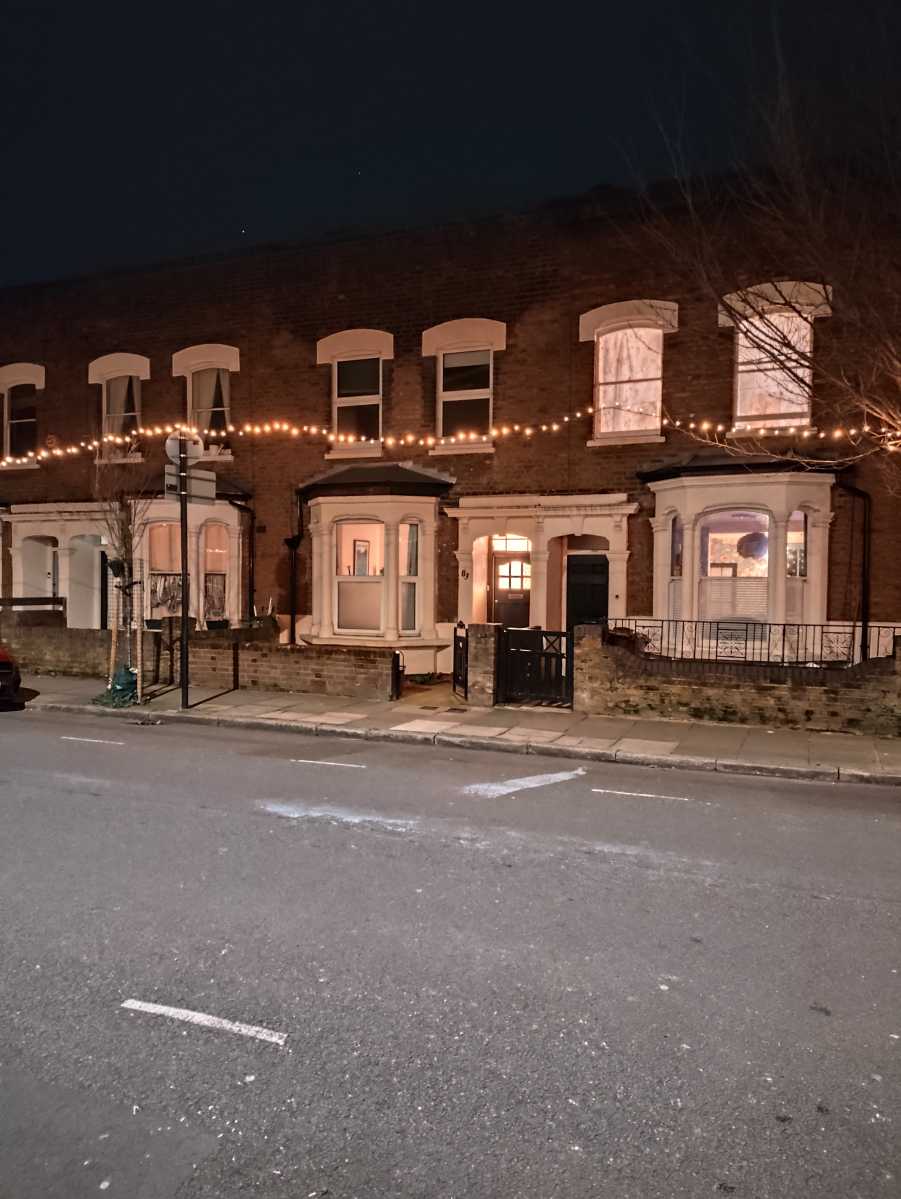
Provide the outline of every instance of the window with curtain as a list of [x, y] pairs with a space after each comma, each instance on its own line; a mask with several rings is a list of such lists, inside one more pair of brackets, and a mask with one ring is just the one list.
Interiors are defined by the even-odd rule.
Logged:
[[224, 436], [230, 423], [230, 372], [223, 367], [214, 367], [194, 371], [191, 375], [191, 411], [190, 418], [193, 425], [201, 430], [206, 429]]
[[445, 352], [440, 355], [438, 384], [439, 436], [450, 437], [477, 435], [479, 439], [489, 439], [492, 420], [492, 349], [480, 349], [467, 351]]
[[335, 624], [338, 631], [361, 632], [379, 632], [383, 626], [382, 614], [384, 575], [384, 525], [375, 521], [341, 521], [336, 526]]
[[132, 439], [136, 436], [140, 421], [140, 380], [137, 376], [123, 375], [106, 380], [104, 387], [104, 406], [103, 433]]
[[148, 527], [149, 578], [150, 588], [150, 611], [153, 618], [178, 615], [181, 611], [181, 597], [180, 528], [177, 522], [154, 522]]
[[414, 522], [402, 522], [399, 527], [399, 596], [400, 630], [407, 633], [416, 632], [418, 628], [417, 589], [419, 570], [420, 536], [420, 525]]
[[663, 331], [658, 327], [627, 327], [597, 334], [595, 436], [622, 433], [659, 433], [661, 424]]
[[737, 324], [736, 356], [735, 422], [739, 424], [766, 425], [778, 427], [809, 423], [812, 379], [811, 357], [813, 333], [812, 321], [800, 313], [773, 311], [756, 315]]
[[333, 364], [333, 428], [339, 436], [351, 437], [355, 440], [378, 440], [381, 435], [381, 417], [383, 369], [381, 357], [369, 357], [339, 360]]
[[204, 597], [204, 617], [206, 621], [223, 621], [227, 619], [227, 587], [229, 546], [228, 529], [224, 524], [213, 523], [205, 525], [203, 533]]
[[4, 395], [4, 456], [23, 458], [34, 454], [37, 449], [37, 420], [36, 387], [32, 384], [27, 383], [10, 386]]

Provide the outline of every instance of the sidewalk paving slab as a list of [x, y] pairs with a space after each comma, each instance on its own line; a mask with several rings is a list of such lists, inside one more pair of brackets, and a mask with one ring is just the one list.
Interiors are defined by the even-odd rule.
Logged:
[[114, 710], [90, 702], [104, 691], [102, 680], [59, 676], [33, 676], [23, 681], [25, 690], [35, 693], [27, 708], [115, 716], [138, 723], [154, 721], [204, 724], [227, 728], [264, 729], [317, 735], [483, 749], [668, 768], [739, 773], [825, 782], [874, 783], [901, 787], [901, 739], [660, 719], [597, 716], [558, 709], [504, 707], [474, 708], [436, 688], [421, 688], [419, 703], [366, 700], [323, 695], [254, 690], [222, 692], [207, 688], [191, 688], [191, 709], [182, 713], [178, 687], [156, 688], [143, 706]]

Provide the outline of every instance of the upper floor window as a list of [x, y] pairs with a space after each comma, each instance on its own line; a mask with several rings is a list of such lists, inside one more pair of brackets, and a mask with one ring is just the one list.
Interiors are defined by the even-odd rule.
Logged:
[[37, 427], [37, 391], [43, 390], [45, 383], [45, 370], [43, 366], [30, 363], [14, 363], [0, 368], [0, 417], [2, 421], [2, 457], [5, 462], [31, 460], [35, 459], [38, 444]]
[[104, 457], [111, 458], [137, 458], [137, 438], [141, 423], [141, 383], [150, 377], [150, 359], [140, 355], [124, 353], [113, 353], [93, 360], [88, 366], [88, 382], [101, 386], [101, 431]]
[[589, 445], [656, 440], [661, 440], [663, 336], [678, 328], [678, 306], [668, 301], [638, 300], [604, 305], [581, 315], [579, 330], [580, 341], [595, 341], [594, 418], [593, 435]]
[[373, 456], [381, 453], [382, 415], [384, 384], [384, 362], [393, 358], [393, 335], [379, 330], [353, 329], [333, 334], [317, 342], [317, 364], [329, 364], [331, 371], [331, 424], [333, 435], [330, 457], [358, 456]]
[[187, 381], [186, 396], [186, 421], [204, 437], [207, 455], [213, 455], [228, 451], [228, 434], [232, 429], [230, 386], [231, 374], [240, 371], [239, 349], [232, 346], [210, 343], [188, 347], [174, 354], [172, 359], [173, 375], [184, 375]]
[[427, 330], [422, 335], [422, 355], [436, 357], [437, 387], [437, 403], [436, 424], [438, 443], [431, 452], [435, 453], [492, 451], [491, 432], [494, 421], [494, 359], [497, 352], [506, 349], [506, 326], [501, 322], [480, 318], [468, 318], [444, 323]]
[[733, 326], [736, 331], [736, 352], [733, 420], [736, 428], [783, 427], [810, 424], [813, 375], [813, 320], [830, 314], [831, 290], [824, 285], [786, 281], [752, 286], [724, 297], [720, 304], [719, 320], [720, 326]]

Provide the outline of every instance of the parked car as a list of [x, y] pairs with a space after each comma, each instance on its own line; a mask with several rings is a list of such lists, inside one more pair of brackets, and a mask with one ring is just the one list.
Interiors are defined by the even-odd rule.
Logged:
[[11, 652], [0, 643], [0, 699], [15, 700], [19, 698], [19, 692], [21, 684], [21, 675]]

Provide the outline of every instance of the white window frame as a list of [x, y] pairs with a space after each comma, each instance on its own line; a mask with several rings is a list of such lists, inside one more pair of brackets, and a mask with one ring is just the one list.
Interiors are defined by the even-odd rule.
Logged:
[[[384, 557], [386, 549], [387, 526], [384, 521], [374, 517], [361, 515], [360, 517], [348, 517], [336, 520], [333, 526], [331, 561], [331, 569], [333, 578], [332, 597], [333, 626], [336, 634], [342, 636], [356, 636], [374, 638], [383, 637], [385, 632], [386, 604], [385, 583], [389, 581], [386, 574], [365, 576], [355, 575], [339, 575], [337, 567], [340, 528], [341, 524], [363, 525], [368, 524], [381, 526], [383, 542], [382, 551]], [[357, 586], [379, 586], [379, 626], [374, 629], [364, 629], [344, 627], [339, 624], [339, 585], [341, 581]]]
[[[422, 335], [422, 355], [436, 357], [436, 425], [437, 443], [429, 449], [430, 455], [488, 453], [495, 453], [493, 437], [494, 423], [494, 398], [495, 354], [506, 349], [506, 323], [491, 319], [471, 317], [445, 322], [425, 330]], [[489, 385], [487, 389], [445, 392], [443, 387], [444, 359], [447, 354], [489, 351]], [[444, 433], [444, 404], [459, 400], [488, 398], [488, 434], [483, 438], [449, 436]]]
[[[101, 386], [101, 438], [114, 437], [116, 432], [112, 427], [109, 411], [108, 384], [116, 378], [129, 377], [135, 381], [135, 415], [138, 428], [142, 428], [142, 390], [140, 383], [150, 379], [150, 360], [145, 356], [129, 353], [112, 353], [93, 360], [88, 364], [88, 383]], [[97, 461], [138, 462], [143, 461], [143, 455], [126, 439], [122, 438], [119, 442], [104, 442], [97, 455]]]
[[608, 334], [628, 329], [657, 329], [664, 335], [678, 331], [678, 304], [663, 300], [640, 299], [612, 303], [592, 309], [579, 316], [579, 340], [594, 342], [592, 406], [593, 412], [592, 435], [586, 444], [590, 447], [601, 447], [613, 444], [662, 443], [665, 439], [662, 433], [663, 383], [663, 339], [661, 339], [660, 374], [651, 378], [659, 382], [656, 424], [649, 425], [647, 429], [627, 430], [602, 430], [601, 425], [603, 392], [613, 384], [600, 379], [601, 339]]
[[14, 460], [10, 459], [10, 412], [9, 393], [15, 387], [25, 385], [34, 386], [36, 391], [43, 391], [45, 387], [45, 368], [41, 365], [33, 363], [17, 362], [0, 367], [0, 418], [2, 425], [0, 440], [0, 461], [6, 469], [32, 467], [37, 465], [37, 448], [28, 454], [25, 461]]
[[[422, 623], [421, 614], [421, 580], [422, 574], [421, 567], [423, 547], [423, 523], [418, 519], [414, 518], [402, 519], [398, 522], [398, 530], [404, 525], [417, 526], [417, 575], [409, 575], [402, 572], [399, 557], [397, 580], [398, 630], [400, 638], [421, 636]], [[414, 625], [412, 629], [402, 628], [403, 612], [403, 586], [406, 582], [414, 584]]]
[[[394, 358], [394, 336], [386, 331], [366, 328], [355, 328], [337, 332], [320, 339], [316, 346], [316, 365], [329, 365], [331, 375], [330, 384], [331, 432], [330, 447], [325, 456], [329, 459], [377, 457], [382, 456], [382, 437], [384, 414], [384, 362]], [[379, 394], [375, 396], [359, 396], [340, 399], [337, 394], [338, 363], [371, 358], [379, 358]], [[338, 407], [349, 407], [378, 401], [379, 409], [379, 440], [339, 441], [337, 426]]]
[[[211, 369], [225, 370], [231, 375], [240, 372], [240, 353], [237, 347], [215, 343], [205, 343], [184, 348], [172, 355], [172, 373], [174, 377], [182, 376], [186, 377], [186, 422], [191, 428], [195, 426], [193, 391], [193, 377], [199, 371]], [[231, 458], [231, 452], [223, 441], [213, 439], [205, 443], [204, 458]], [[226, 411], [226, 426], [229, 433], [234, 431], [231, 407], [230, 387]]]
[[[832, 288], [827, 285], [790, 280], [757, 284], [722, 297], [717, 320], [720, 327], [732, 327], [735, 331], [735, 349], [733, 363], [733, 436], [765, 428], [784, 429], [810, 429], [812, 420], [813, 382], [811, 364], [814, 348], [813, 320], [831, 315]], [[804, 321], [807, 327], [806, 345], [798, 352], [809, 364], [792, 371], [775, 363], [771, 366], [758, 367], [755, 373], [771, 374], [775, 376], [789, 374], [807, 390], [806, 409], [780, 413], [746, 414], [740, 412], [742, 377], [752, 372], [740, 369], [740, 353], [747, 324], [780, 313], [792, 315]]]

